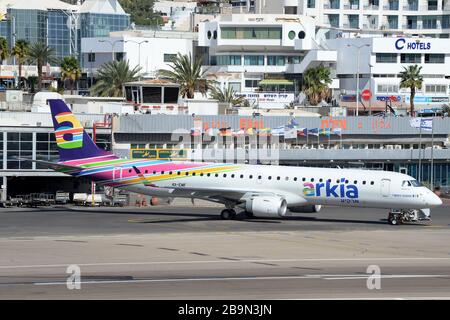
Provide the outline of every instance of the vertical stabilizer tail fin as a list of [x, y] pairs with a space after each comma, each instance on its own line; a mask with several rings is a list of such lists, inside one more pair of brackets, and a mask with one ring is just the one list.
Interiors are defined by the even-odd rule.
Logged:
[[55, 137], [60, 157], [60, 161], [67, 161], [107, 156], [113, 156], [113, 154], [99, 148], [93, 141], [84, 129], [79, 120], [75, 116], [63, 100], [57, 99], [49, 99], [48, 101], [50, 106], [54, 128]]

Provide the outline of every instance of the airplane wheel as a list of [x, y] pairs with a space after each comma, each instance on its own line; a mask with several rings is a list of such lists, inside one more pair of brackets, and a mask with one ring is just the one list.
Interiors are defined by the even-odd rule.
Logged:
[[234, 210], [226, 209], [221, 212], [221, 218], [224, 220], [231, 220], [235, 219], [236, 216], [236, 212]]
[[388, 220], [389, 224], [394, 225], [398, 225], [399, 221], [398, 221], [397, 217], [393, 216], [394, 215], [389, 215], [389, 216]]
[[249, 219], [254, 217], [253, 213], [248, 211], [245, 211], [245, 214], [246, 218], [250, 218]]

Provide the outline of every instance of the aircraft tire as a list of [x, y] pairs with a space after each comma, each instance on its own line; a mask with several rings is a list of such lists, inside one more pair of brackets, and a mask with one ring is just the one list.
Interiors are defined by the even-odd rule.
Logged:
[[224, 220], [232, 220], [236, 218], [236, 212], [234, 210], [226, 209], [221, 212], [221, 219]]

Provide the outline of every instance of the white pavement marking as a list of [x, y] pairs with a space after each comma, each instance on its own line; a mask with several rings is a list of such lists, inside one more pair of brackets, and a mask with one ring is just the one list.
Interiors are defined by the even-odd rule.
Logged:
[[[286, 280], [309, 279], [339, 280], [367, 279], [369, 275], [364, 277], [354, 274], [349, 277], [331, 278], [324, 277], [323, 275], [299, 276], [265, 276], [243, 277], [219, 277], [197, 278], [176, 278], [154, 279], [145, 279], [123, 280], [104, 280], [82, 281], [79, 283], [84, 284], [118, 284], [141, 283], [171, 282], [186, 282], [209, 281], [239, 281], [262, 280]], [[387, 278], [391, 279], [396, 278], [436, 278], [449, 277], [450, 275], [444, 275], [440, 274], [438, 275], [396, 275], [380, 276], [382, 279]], [[67, 282], [37, 282], [33, 285], [42, 286], [65, 285]]]
[[81, 267], [96, 266], [144, 265], [159, 265], [182, 264], [193, 264], [240, 263], [269, 262], [336, 262], [340, 261], [344, 262], [351, 261], [362, 261], [360, 262], [369, 261], [432, 261], [439, 260], [450, 261], [450, 257], [375, 257], [373, 258], [313, 258], [291, 259], [253, 259], [231, 260], [198, 260], [176, 261], [160, 261], [138, 262], [115, 262], [93, 263], [78, 263], [70, 262], [62, 264], [34, 265], [1, 265], [0, 269], [29, 268], [42, 268], [65, 267], [69, 265], [75, 264]]

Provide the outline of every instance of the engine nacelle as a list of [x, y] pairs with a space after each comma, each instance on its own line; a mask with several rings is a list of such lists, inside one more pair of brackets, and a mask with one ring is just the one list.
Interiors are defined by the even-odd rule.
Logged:
[[246, 203], [246, 211], [251, 212], [256, 217], [282, 217], [286, 215], [287, 209], [287, 201], [283, 198], [279, 197], [263, 196], [259, 196], [249, 199]]
[[301, 206], [293, 207], [289, 208], [290, 211], [294, 213], [317, 213], [321, 211], [322, 207], [321, 205], [309, 205], [305, 206]]

